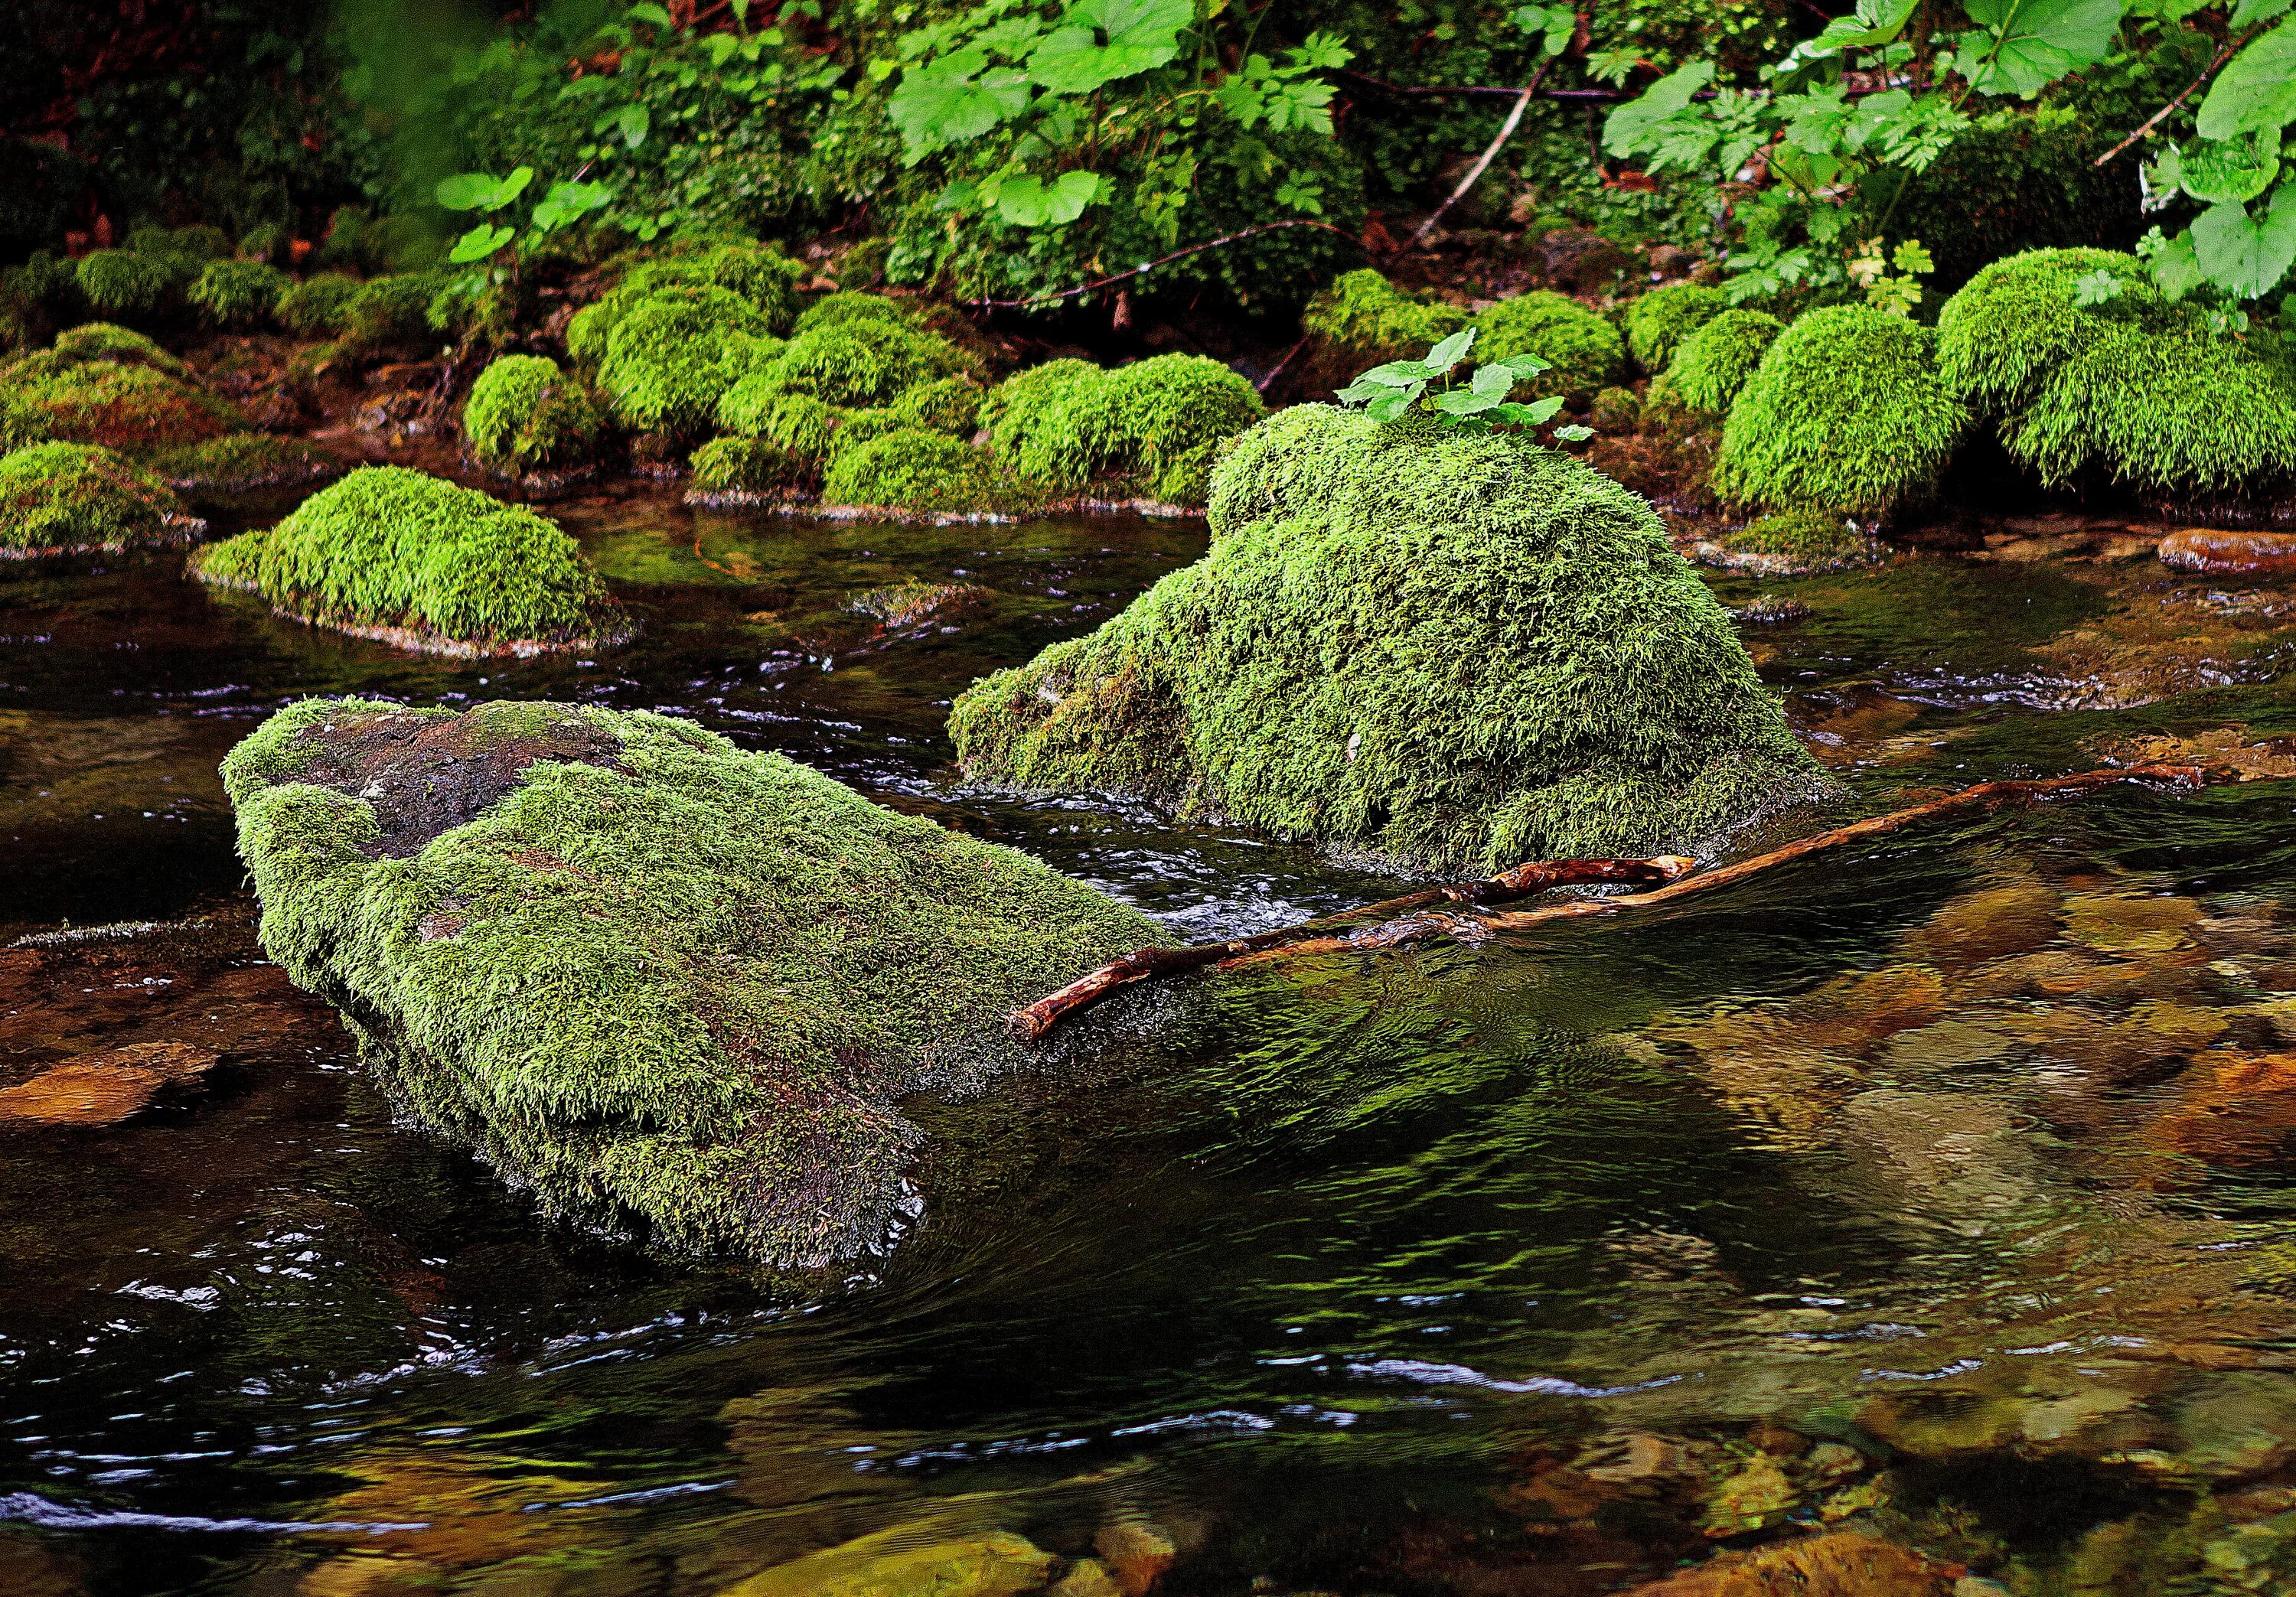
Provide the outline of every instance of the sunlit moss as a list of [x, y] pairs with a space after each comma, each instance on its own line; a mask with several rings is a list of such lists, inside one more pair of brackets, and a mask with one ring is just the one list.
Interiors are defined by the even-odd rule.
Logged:
[[1029, 790], [1113, 792], [1447, 870], [1507, 866], [1529, 856], [1694, 849], [1769, 807], [1825, 790], [1710, 594], [1677, 554], [1646, 504], [1574, 460], [1504, 436], [1456, 436], [1419, 422], [1381, 425], [1357, 413], [1311, 405], [1278, 413], [1239, 440], [1215, 472], [1210, 512], [1214, 544], [1204, 560], [1167, 577], [1095, 635], [1054, 645], [1029, 665], [979, 682], [956, 701], [949, 730], [973, 779]]
[[1792, 510], [1767, 515], [1728, 535], [1722, 542], [1732, 552], [1773, 555], [1806, 564], [1819, 564], [1844, 560], [1863, 553], [1868, 545], [1865, 536], [1848, 517], [1837, 512], [1817, 510]]
[[812, 396], [786, 392], [753, 371], [726, 391], [716, 408], [717, 423], [730, 434], [764, 438], [801, 460], [817, 465], [827, 459], [840, 415], [835, 407]]
[[566, 334], [569, 356], [586, 366], [604, 361], [614, 328], [637, 306], [656, 296], [708, 299], [693, 291], [718, 290], [740, 299], [752, 314], [742, 322], [749, 332], [777, 337], [788, 332], [797, 314], [794, 283], [803, 273], [799, 265], [772, 248], [722, 244], [701, 250], [638, 262], [624, 274], [613, 287], [570, 319]]
[[1463, 308], [1414, 298], [1398, 291], [1378, 271], [1364, 268], [1341, 274], [1309, 301], [1301, 316], [1302, 331], [1337, 347], [1365, 364], [1423, 355], [1431, 345], [1467, 325], [1471, 318]]
[[1636, 363], [1652, 374], [1666, 370], [1685, 338], [1729, 307], [1727, 297], [1718, 289], [1691, 283], [1677, 283], [1652, 289], [1630, 301], [1625, 313], [1624, 324], [1628, 348]]
[[554, 470], [562, 471], [590, 463], [597, 453], [604, 420], [581, 385], [543, 356], [512, 355], [497, 357], [480, 373], [464, 405], [462, 425], [473, 453], [482, 463], [512, 474]]
[[630, 307], [613, 322], [596, 369], [598, 384], [619, 422], [636, 432], [658, 432], [680, 440], [697, 438], [710, 430], [720, 398], [751, 364], [771, 332], [767, 320], [747, 299], [723, 288], [703, 286], [661, 289]]
[[949, 435], [916, 429], [896, 429], [835, 455], [824, 482], [823, 500], [834, 505], [882, 507], [927, 514], [969, 514], [1010, 512], [1021, 504], [1022, 495], [983, 451]]
[[969, 438], [976, 430], [983, 390], [968, 376], [957, 375], [916, 385], [896, 396], [888, 408], [900, 423]]
[[147, 366], [177, 378], [189, 378], [190, 367], [144, 333], [115, 324], [99, 322], [84, 323], [58, 333], [51, 350], [59, 365], [104, 364]]
[[1692, 406], [1716, 414], [1726, 414], [1784, 326], [1776, 317], [1761, 311], [1735, 308], [1723, 311], [1695, 330], [1680, 344], [1667, 372], [1671, 385]]
[[1776, 336], [1728, 414], [1713, 471], [1713, 486], [1729, 503], [1765, 510], [1808, 509], [1880, 514], [1930, 492], [1966, 428], [1968, 412], [1937, 374], [1933, 332], [1867, 306], [1842, 306], [1808, 312]]
[[762, 381], [789, 392], [806, 394], [837, 405], [865, 406], [884, 404], [908, 389], [957, 373], [967, 364], [962, 351], [937, 335], [918, 332], [903, 323], [851, 321], [817, 325], [798, 332], [758, 374]]
[[1097, 483], [1168, 503], [1201, 504], [1218, 448], [1266, 415], [1266, 406], [1250, 381], [1218, 362], [1194, 356], [1168, 354], [1110, 370], [1073, 360], [1054, 361], [1016, 374], [990, 393], [981, 408], [993, 453], [1021, 477], [1057, 492], [1078, 493]]
[[[479, 705], [463, 715], [340, 700], [305, 701], [279, 714], [230, 753], [223, 774], [263, 912], [263, 946], [295, 981], [338, 1004], [381, 1079], [406, 1111], [474, 1150], [552, 1209], [619, 1223], [663, 1244], [799, 1267], [849, 1257], [886, 1241], [921, 1134], [902, 1110], [911, 1093], [973, 1092], [1019, 1056], [1004, 1027], [1010, 1010], [1160, 934], [1154, 922], [1024, 856], [876, 806], [810, 768], [660, 716], [550, 704]], [[404, 790], [432, 780], [465, 798], [447, 831], [393, 844], [385, 828]], [[398, 770], [361, 763], [360, 748], [410, 749]]]
[[16, 553], [62, 551], [116, 550], [176, 540], [183, 506], [166, 484], [110, 449], [72, 443], [43, 443], [19, 449], [0, 457], [0, 551]]
[[275, 314], [282, 325], [302, 338], [324, 338], [335, 335], [345, 328], [349, 304], [361, 289], [360, 281], [343, 273], [317, 273], [290, 289], [276, 304]]
[[570, 646], [614, 637], [627, 631], [627, 620], [573, 541], [554, 523], [524, 507], [508, 505], [479, 491], [400, 467], [367, 467], [316, 493], [275, 528], [249, 532], [198, 552], [191, 568], [203, 581], [257, 592], [283, 612], [322, 625], [405, 635], [406, 641], [433, 646]]
[[816, 327], [859, 323], [910, 326], [908, 315], [901, 302], [876, 294], [848, 291], [830, 293], [809, 305], [798, 315], [792, 331], [800, 335]]
[[212, 326], [241, 332], [269, 324], [279, 302], [292, 285], [286, 274], [267, 265], [254, 261], [220, 260], [209, 263], [187, 291], [188, 300]]
[[1626, 369], [1626, 351], [1620, 334], [1609, 320], [1563, 294], [1539, 290], [1506, 299], [1473, 316], [1478, 333], [1468, 359], [1478, 364], [1528, 353], [1548, 362], [1549, 370], [1526, 381], [1524, 392], [1562, 395], [1574, 408], [1586, 405], [1596, 391], [1616, 381]]

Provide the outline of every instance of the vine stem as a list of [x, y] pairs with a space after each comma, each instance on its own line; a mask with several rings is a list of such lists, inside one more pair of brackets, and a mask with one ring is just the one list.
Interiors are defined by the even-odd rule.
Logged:
[[1053, 292], [1013, 299], [976, 299], [960, 302], [972, 308], [1021, 308], [1056, 302], [1087, 293], [1142, 274], [1165, 264], [1262, 234], [1300, 227], [1309, 227], [1329, 232], [1361, 249], [1361, 240], [1335, 225], [1311, 218], [1293, 218], [1259, 225], [1185, 247], [1120, 272]]
[[2202, 72], [2180, 93], [2120, 143], [2096, 159], [2092, 166], [2102, 168], [2149, 134], [2215, 74], [2263, 28], [2259, 23], [2237, 39], [2224, 45]]

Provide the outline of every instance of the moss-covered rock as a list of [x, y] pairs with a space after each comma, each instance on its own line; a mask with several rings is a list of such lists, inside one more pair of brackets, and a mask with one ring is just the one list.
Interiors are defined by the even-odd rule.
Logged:
[[573, 540], [554, 523], [531, 511], [411, 469], [364, 467], [313, 495], [276, 527], [251, 531], [197, 552], [192, 574], [214, 586], [257, 593], [282, 612], [312, 623], [439, 653], [525, 654], [553, 648], [593, 647], [627, 635], [629, 622]]
[[143, 332], [112, 323], [98, 322], [84, 323], [58, 333], [51, 348], [56, 364], [62, 366], [102, 364], [150, 367], [173, 377], [188, 379], [191, 372], [187, 364]]
[[496, 358], [481, 372], [465, 402], [462, 425], [473, 454], [482, 463], [511, 475], [574, 470], [594, 461], [605, 421], [586, 390], [547, 357], [512, 354]]
[[340, 327], [342, 341], [362, 354], [435, 348], [439, 340], [429, 320], [429, 307], [442, 283], [430, 273], [411, 273], [378, 277], [364, 283], [350, 295], [341, 308]]
[[[2296, 371], [2209, 331], [2196, 308], [2167, 300], [2136, 257], [2101, 249], [2030, 251], [1986, 266], [1945, 305], [1939, 323], [1939, 366], [1948, 384], [1980, 414], [1993, 419], [2010, 454], [2053, 487], [2098, 474], [2155, 493], [2177, 494], [2278, 487], [2296, 474]], [[2083, 304], [2083, 280], [2106, 295]]]
[[82, 444], [50, 442], [17, 449], [0, 458], [0, 556], [13, 557], [74, 552], [110, 552], [184, 542], [197, 528], [167, 484], [111, 450]]
[[754, 316], [751, 329], [775, 338], [788, 333], [798, 312], [794, 287], [803, 268], [771, 247], [719, 244], [702, 250], [641, 261], [628, 268], [605, 294], [577, 313], [567, 326], [568, 354], [579, 364], [594, 366], [605, 358], [613, 330], [637, 306], [660, 294], [692, 298], [693, 290], [716, 289], [743, 301]]
[[726, 289], [706, 286], [665, 288], [631, 304], [613, 320], [596, 368], [597, 381], [617, 420], [635, 432], [659, 433], [680, 442], [699, 438], [709, 430], [719, 399], [756, 361], [771, 333], [767, 320], [746, 299]]
[[1448, 871], [1506, 867], [1531, 856], [1695, 850], [1773, 807], [1824, 793], [1827, 784], [1789, 733], [1718, 603], [1677, 555], [1647, 504], [1577, 461], [1505, 436], [1456, 436], [1420, 422], [1380, 425], [1358, 413], [1308, 405], [1278, 413], [1239, 441], [1214, 474], [1210, 554], [1165, 578], [1102, 629], [975, 684], [955, 705], [949, 728], [972, 779], [1028, 790], [1117, 793]]
[[1667, 372], [1671, 387], [1692, 406], [1716, 414], [1726, 414], [1784, 325], [1775, 316], [1761, 311], [1735, 308], [1723, 311], [1693, 331], [1679, 346]]
[[1811, 509], [1882, 515], [1930, 492], [1966, 428], [1968, 410], [1937, 373], [1935, 333], [1902, 317], [1863, 306], [1841, 306], [1808, 312], [1776, 336], [1728, 414], [1712, 474], [1713, 487], [1729, 503], [1765, 510]]
[[232, 405], [190, 383], [182, 363], [132, 331], [98, 323], [61, 334], [54, 348], [20, 356], [0, 369], [0, 449], [51, 440], [99, 445], [136, 455], [199, 442], [246, 428], [245, 420]]
[[544, 703], [484, 703], [461, 715], [371, 701], [317, 700], [284, 709], [229, 755], [223, 774], [263, 911], [262, 942], [294, 980], [337, 1003], [385, 1087], [413, 1117], [472, 1148], [551, 1208], [620, 1224], [665, 1245], [801, 1267], [849, 1257], [888, 1241], [921, 1134], [901, 1109], [913, 1093], [975, 1091], [1015, 1056], [1004, 1023], [1010, 1010], [1160, 934], [1151, 921], [1021, 855], [878, 807], [809, 768], [662, 717]]
[[1720, 290], [1693, 283], [1675, 283], [1652, 289], [1629, 302], [1623, 319], [1628, 352], [1644, 370], [1653, 374], [1666, 371], [1684, 339], [1728, 307], [1728, 299]]
[[361, 290], [360, 280], [342, 273], [324, 272], [311, 275], [287, 291], [275, 307], [275, 313], [282, 325], [297, 336], [308, 339], [332, 338], [345, 329], [350, 303]]
[[1175, 353], [1108, 370], [1078, 359], [1055, 360], [1015, 374], [992, 390], [980, 410], [996, 457], [1021, 476], [1054, 492], [1074, 494], [1095, 488], [1110, 495], [1142, 495], [1167, 504], [1200, 505], [1206, 496], [1210, 470], [1220, 448], [1266, 415], [1266, 406], [1250, 381], [1217, 361]]
[[1468, 324], [1471, 317], [1463, 308], [1406, 295], [1375, 270], [1365, 268], [1341, 274], [1308, 302], [1300, 317], [1303, 332], [1365, 364], [1423, 355], [1429, 347]]
[[782, 498], [805, 487], [817, 477], [818, 463], [800, 456], [767, 437], [726, 436], [710, 439], [693, 453], [690, 501], [701, 504], [738, 504]]
[[829, 293], [807, 307], [797, 317], [791, 332], [800, 335], [816, 327], [865, 323], [911, 326], [908, 312], [899, 301], [877, 294], [846, 291]]
[[922, 515], [956, 517], [1013, 512], [1025, 503], [1025, 495], [984, 452], [946, 434], [913, 428], [896, 428], [834, 454], [823, 484], [823, 500], [831, 505], [886, 509]]
[[812, 396], [785, 392], [754, 370], [726, 390], [716, 408], [716, 422], [729, 434], [766, 440], [817, 470], [828, 458], [840, 414], [835, 407]]
[[1631, 432], [1638, 426], [1643, 415], [1644, 403], [1630, 388], [1613, 386], [1601, 389], [1595, 395], [1589, 409], [1589, 420], [1598, 431], [1608, 433]]
[[1475, 362], [1495, 361], [1519, 355], [1534, 355], [1548, 363], [1549, 370], [1530, 381], [1534, 393], [1562, 395], [1573, 408], [1584, 407], [1598, 390], [1615, 382], [1626, 369], [1626, 348], [1619, 331], [1609, 320], [1564, 294], [1536, 290], [1496, 304], [1473, 317], [1479, 333], [1470, 356]]
[[791, 393], [805, 394], [840, 406], [873, 406], [886, 403], [909, 389], [959, 373], [966, 364], [964, 355], [947, 340], [897, 322], [845, 321], [816, 325], [799, 332], [757, 373], [761, 383]]
[[285, 274], [268, 265], [255, 261], [223, 260], [208, 263], [187, 291], [187, 299], [210, 325], [232, 331], [245, 331], [270, 324], [281, 300], [294, 284]]
[[81, 295], [90, 308], [107, 320], [148, 323], [164, 315], [175, 304], [176, 283], [165, 265], [152, 258], [125, 249], [99, 250], [79, 258], [75, 277]]
[[979, 412], [984, 390], [967, 375], [955, 375], [916, 385], [898, 395], [887, 408], [898, 423], [969, 438], [977, 430]]
[[341, 463], [303, 440], [258, 432], [234, 432], [201, 442], [159, 451], [149, 458], [150, 470], [171, 487], [196, 497], [303, 486], [324, 481], [341, 474]]

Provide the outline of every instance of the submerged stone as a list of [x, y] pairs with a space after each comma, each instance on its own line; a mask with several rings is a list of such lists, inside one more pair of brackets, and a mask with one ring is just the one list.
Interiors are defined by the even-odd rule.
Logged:
[[1059, 1561], [1019, 1535], [1003, 1531], [917, 1542], [913, 1532], [898, 1528], [862, 1538], [767, 1570], [726, 1589], [719, 1597], [1013, 1597], [1043, 1589]]
[[218, 1061], [213, 1052], [179, 1042], [157, 1042], [125, 1045], [71, 1058], [48, 1068], [23, 1082], [0, 1091], [0, 1123], [92, 1126], [113, 1125], [142, 1110], [164, 1093], [179, 1090], [199, 1081]]
[[1282, 412], [1242, 438], [1214, 477], [1209, 555], [1164, 579], [1100, 630], [974, 684], [955, 705], [949, 726], [970, 777], [1022, 790], [1120, 794], [1442, 870], [1503, 868], [1534, 856], [1695, 851], [1759, 816], [1833, 790], [1760, 682], [1724, 610], [1676, 553], [1647, 504], [1578, 461], [1501, 436], [1460, 436], [1312, 405]]
[[2176, 530], [2161, 541], [2157, 553], [2161, 561], [2171, 569], [2212, 576], [2278, 576], [2296, 571], [2296, 534], [2233, 529], [2190, 528]]
[[815, 1265], [886, 1244], [909, 1194], [906, 1175], [922, 1136], [899, 1106], [912, 1094], [972, 1092], [1019, 1056], [1003, 1025], [1011, 1010], [1160, 935], [1152, 921], [1018, 853], [883, 809], [808, 768], [661, 717], [538, 703], [487, 703], [461, 714], [350, 700], [307, 701], [282, 712], [232, 752], [222, 768], [264, 913], [262, 940], [295, 981], [337, 1004], [387, 1089], [419, 1121], [469, 1145], [551, 1208], [609, 1219], [675, 1249], [733, 1252], [779, 1266]]

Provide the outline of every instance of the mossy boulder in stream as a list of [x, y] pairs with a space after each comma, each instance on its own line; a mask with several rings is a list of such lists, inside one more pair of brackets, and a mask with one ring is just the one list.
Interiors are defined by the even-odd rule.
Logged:
[[53, 442], [29, 446], [0, 457], [0, 559], [76, 552], [110, 551], [184, 542], [198, 528], [167, 484], [111, 450], [91, 446]]
[[1693, 850], [1772, 807], [1822, 795], [1829, 784], [1792, 737], [1719, 604], [1677, 554], [1647, 504], [1581, 463], [1505, 436], [1464, 436], [1315, 405], [1282, 411], [1241, 438], [1215, 472], [1210, 512], [1214, 544], [1204, 560], [1167, 577], [1100, 630], [977, 684], [955, 702], [949, 727], [972, 778], [1021, 790], [1119, 793], [1447, 871], [1505, 867], [1535, 856]]
[[291, 706], [232, 751], [222, 769], [263, 911], [262, 943], [295, 981], [338, 1005], [386, 1088], [417, 1119], [472, 1148], [551, 1208], [616, 1222], [675, 1249], [731, 1252], [785, 1267], [846, 1258], [889, 1240], [922, 1134], [900, 1107], [912, 1094], [973, 1093], [1017, 1056], [1004, 1027], [1008, 1011], [1160, 934], [1149, 919], [1021, 854], [879, 807], [810, 768], [654, 714], [531, 702], [483, 703], [463, 714], [340, 699]]
[[142, 334], [111, 323], [93, 323], [60, 334], [53, 347], [19, 356], [0, 368], [0, 449], [48, 440], [99, 445], [133, 454], [196, 443], [246, 429], [246, 420], [234, 406], [193, 384], [183, 364]]
[[251, 531], [201, 550], [192, 562], [193, 575], [214, 586], [253, 592], [297, 618], [413, 648], [453, 654], [529, 654], [550, 649], [591, 647], [627, 635], [627, 618], [569, 535], [536, 512], [405, 467], [364, 467], [313, 495], [277, 526]]
[[598, 452], [605, 421], [586, 390], [548, 357], [514, 354], [498, 357], [487, 366], [473, 384], [463, 413], [463, 430], [474, 455], [484, 464], [510, 475], [573, 470], [592, 463]]

